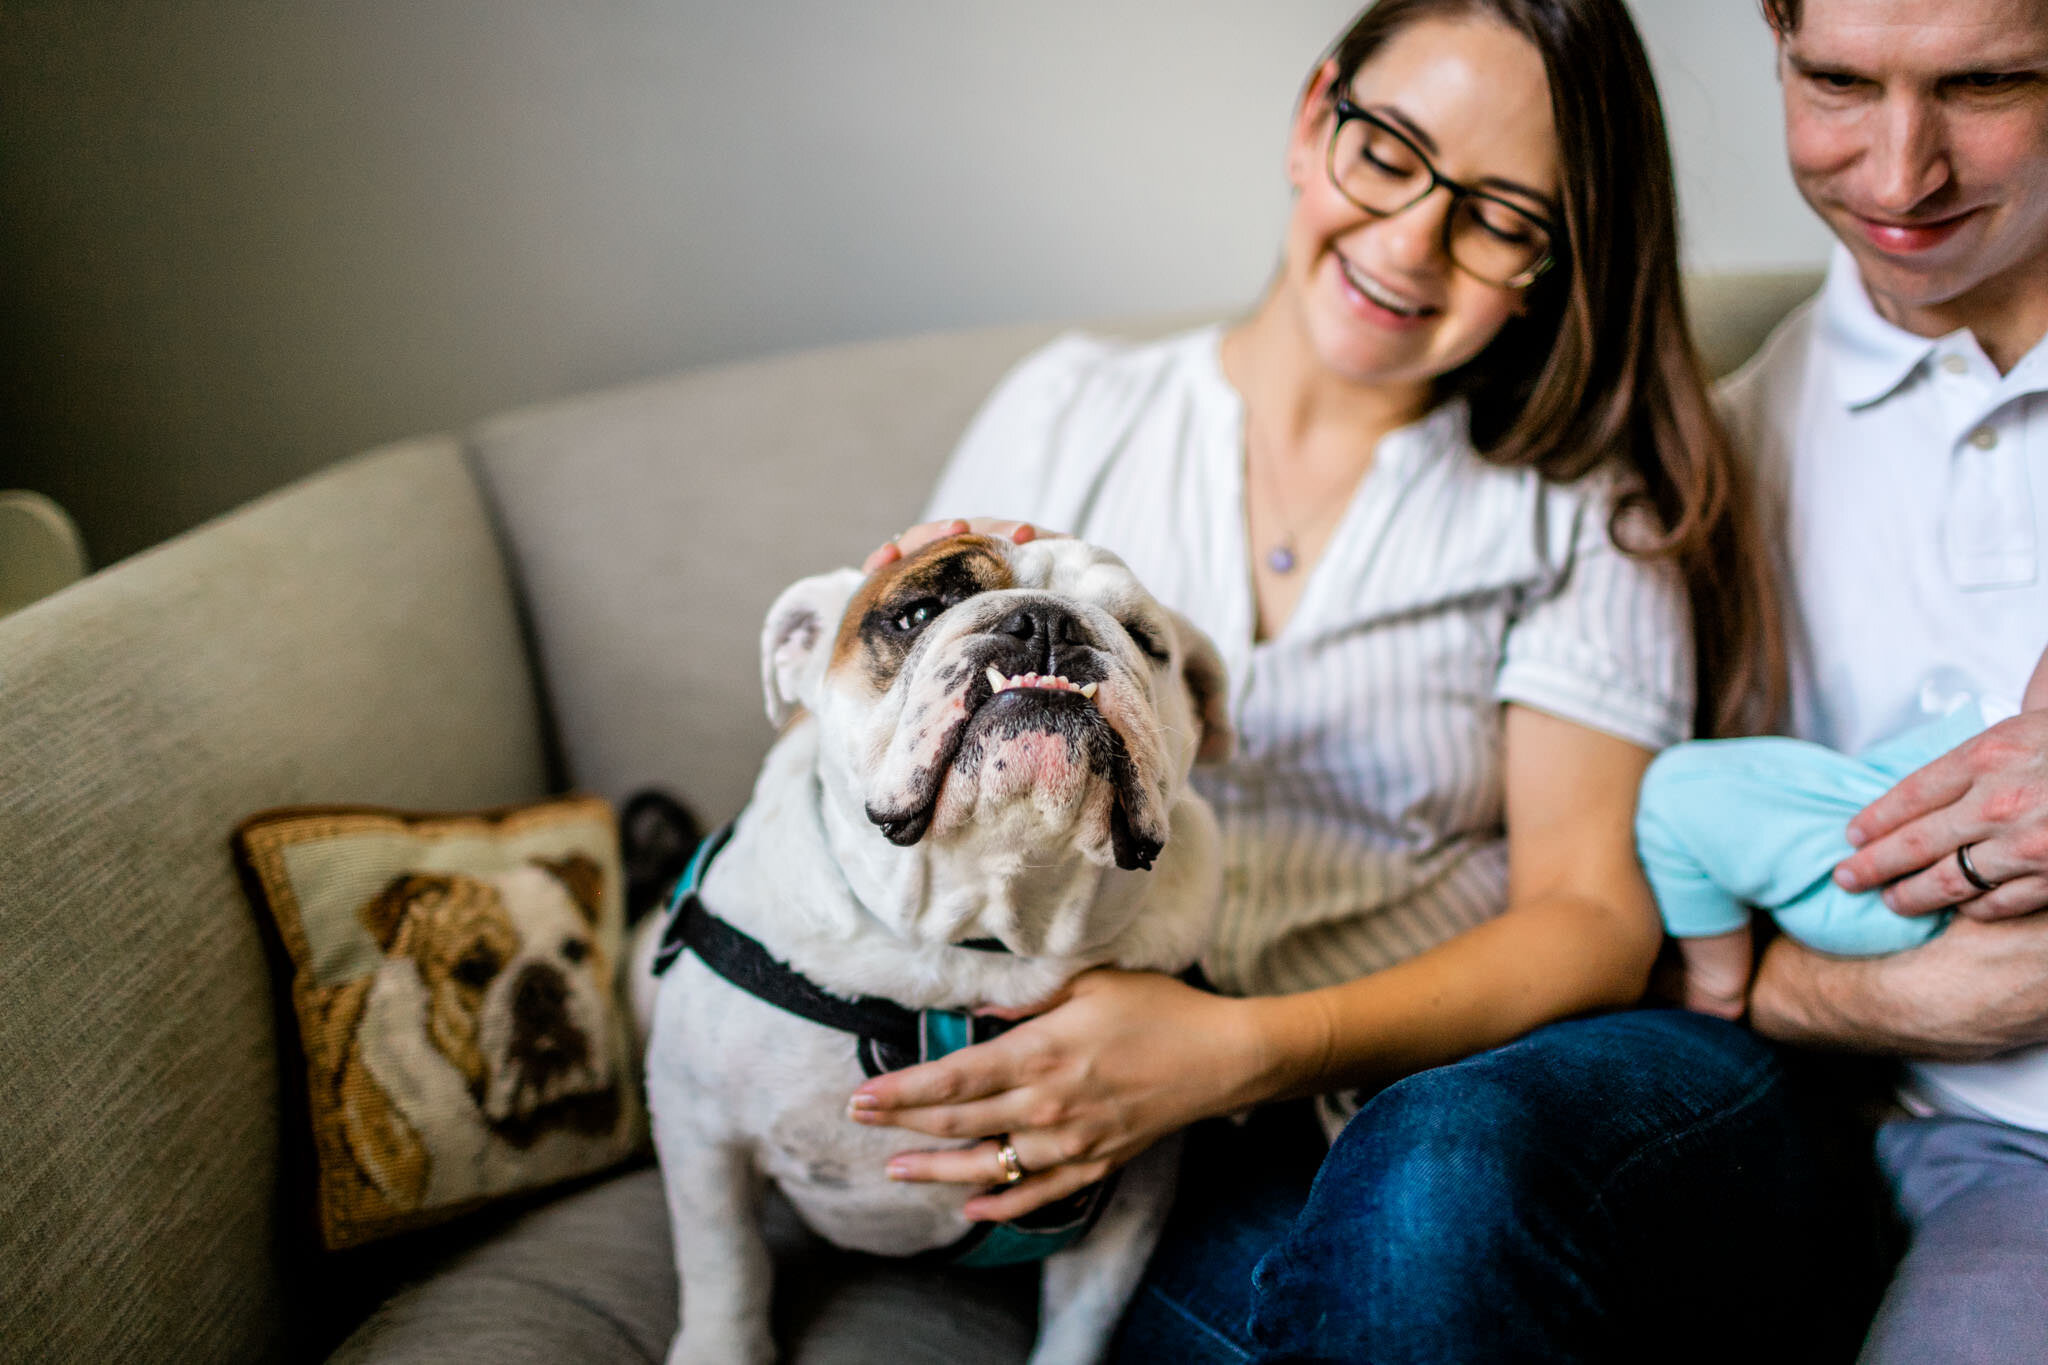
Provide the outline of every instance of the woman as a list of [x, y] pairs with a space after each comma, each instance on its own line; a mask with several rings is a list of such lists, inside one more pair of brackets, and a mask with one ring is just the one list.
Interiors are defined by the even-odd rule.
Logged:
[[[1727, 1023], [1674, 1013], [1613, 1013], [1641, 997], [1661, 936], [1629, 832], [1637, 787], [1651, 754], [1692, 731], [1738, 733], [1768, 718], [1779, 701], [1780, 650], [1743, 484], [1712, 416], [1681, 313], [1669, 158], [1646, 60], [1620, 0], [1384, 0], [1357, 20], [1309, 80], [1291, 126], [1285, 166], [1296, 193], [1281, 269], [1254, 314], [1238, 324], [1135, 347], [1070, 337], [1022, 363], [986, 405], [933, 497], [933, 513], [998, 512], [1020, 539], [1044, 523], [1107, 545], [1217, 640], [1231, 669], [1240, 754], [1201, 779], [1222, 821], [1230, 870], [1208, 994], [1154, 975], [1096, 971], [1003, 1039], [863, 1085], [852, 1116], [978, 1144], [897, 1158], [893, 1176], [991, 1186], [968, 1212], [1008, 1219], [1102, 1177], [1165, 1133], [1263, 1105], [1251, 1123], [1195, 1127], [1176, 1213], [1120, 1341], [1130, 1360], [1647, 1358], [1768, 1345], [1807, 1319], [1768, 1289], [1717, 1315], [1733, 1288], [1813, 1253], [1814, 1201], [1773, 1055]], [[1300, 1103], [1313, 1095], [1335, 1140], [1326, 1157]], [[870, 565], [965, 523], [921, 526]]]

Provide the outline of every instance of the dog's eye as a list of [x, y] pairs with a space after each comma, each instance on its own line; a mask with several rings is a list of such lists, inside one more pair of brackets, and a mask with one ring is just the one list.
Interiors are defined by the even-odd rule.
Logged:
[[917, 632], [946, 609], [946, 604], [938, 598], [923, 598], [908, 604], [890, 624], [897, 633], [908, 635]]
[[571, 937], [564, 940], [560, 950], [563, 957], [572, 964], [580, 964], [588, 956], [589, 948], [587, 941], [580, 938]]
[[496, 955], [489, 948], [477, 947], [464, 956], [453, 969], [452, 974], [457, 981], [473, 988], [481, 989], [489, 985], [498, 972], [500, 964]]
[[1157, 636], [1141, 622], [1127, 621], [1122, 623], [1127, 633], [1142, 652], [1155, 662], [1163, 664], [1170, 661], [1169, 652]]

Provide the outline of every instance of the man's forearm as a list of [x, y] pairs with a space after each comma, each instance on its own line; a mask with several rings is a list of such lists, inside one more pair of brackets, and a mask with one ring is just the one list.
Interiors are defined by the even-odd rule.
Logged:
[[2048, 926], [2018, 923], [1988, 926], [1959, 921], [1925, 947], [1887, 957], [1844, 959], [1819, 954], [1781, 935], [1764, 953], [1751, 998], [1749, 1015], [1757, 1031], [1782, 1041], [1820, 1048], [1943, 1060], [1977, 1060], [2048, 1039]]
[[1916, 1040], [1903, 1036], [1895, 1017], [1881, 1007], [1881, 984], [1877, 979], [1878, 959], [1837, 959], [1818, 954], [1781, 935], [1768, 946], [1761, 960], [1749, 1002], [1750, 1019], [1755, 1030], [1779, 1041], [1817, 1048], [1894, 1055], [1910, 1053]]

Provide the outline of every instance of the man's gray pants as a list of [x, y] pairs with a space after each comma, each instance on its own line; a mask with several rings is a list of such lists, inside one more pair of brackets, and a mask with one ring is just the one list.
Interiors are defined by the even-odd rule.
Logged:
[[1892, 1120], [1879, 1129], [1876, 1153], [1912, 1239], [1881, 1305], [1861, 1355], [1861, 1365], [1926, 1365], [1931, 1362], [2043, 1365], [2048, 1359], [2048, 1134], [1997, 1123], [1945, 1116]]

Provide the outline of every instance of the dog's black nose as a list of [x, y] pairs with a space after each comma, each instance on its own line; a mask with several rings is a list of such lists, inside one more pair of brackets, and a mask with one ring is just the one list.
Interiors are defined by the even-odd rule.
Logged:
[[1010, 637], [1023, 645], [1024, 665], [1013, 672], [1035, 671], [1043, 675], [1066, 675], [1070, 670], [1063, 665], [1063, 659], [1078, 649], [1090, 647], [1095, 643], [1078, 616], [1056, 602], [1044, 601], [1023, 606], [1002, 619], [994, 628], [996, 633]]
[[513, 1034], [510, 1046], [514, 1054], [530, 1067], [539, 1065], [559, 1068], [582, 1063], [587, 1055], [587, 1042], [569, 1015], [569, 988], [559, 972], [548, 966], [529, 964], [515, 984], [512, 1003]]

